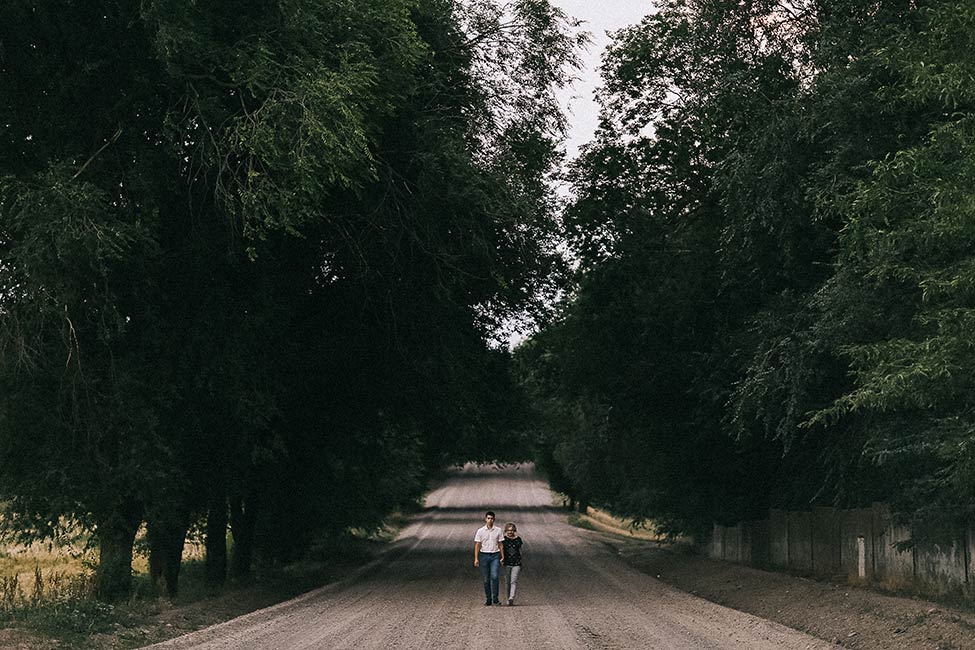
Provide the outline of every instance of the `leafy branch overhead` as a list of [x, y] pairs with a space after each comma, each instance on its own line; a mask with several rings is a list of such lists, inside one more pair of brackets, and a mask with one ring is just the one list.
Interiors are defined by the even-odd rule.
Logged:
[[[571, 171], [577, 198], [566, 213], [567, 236], [579, 260], [579, 271], [559, 321], [520, 351], [524, 386], [534, 395], [546, 462], [568, 491], [632, 517], [652, 517], [677, 530], [708, 531], [710, 523], [760, 517], [769, 506], [801, 508], [814, 504], [856, 506], [887, 499], [913, 523], [955, 524], [974, 510], [971, 486], [972, 377], [973, 197], [973, 60], [975, 9], [958, 1], [817, 2], [667, 0], [640, 23], [619, 31], [604, 59], [601, 127]], [[553, 413], [603, 413], [599, 427]]]
[[[70, 520], [94, 533], [101, 552], [96, 584], [102, 597], [128, 591], [134, 532], [146, 522], [153, 578], [175, 593], [182, 542], [191, 526], [204, 533], [210, 579], [247, 575], [256, 559], [291, 560], [310, 549], [316, 537], [379, 524], [390, 511], [418, 499], [428, 479], [450, 463], [474, 455], [479, 439], [510, 440], [519, 409], [508, 396], [507, 356], [489, 341], [496, 323], [515, 313], [540, 318], [559, 266], [554, 194], [547, 180], [557, 165], [563, 119], [553, 97], [576, 59], [570, 21], [546, 2], [456, 3], [443, 0], [291, 1], [251, 3], [152, 0], [134, 4], [98, 2], [53, 8], [16, 0], [0, 6], [0, 87], [0, 391], [0, 501], [7, 510], [2, 524], [25, 538], [44, 538]], [[486, 39], [474, 27], [498, 28], [498, 38]]]

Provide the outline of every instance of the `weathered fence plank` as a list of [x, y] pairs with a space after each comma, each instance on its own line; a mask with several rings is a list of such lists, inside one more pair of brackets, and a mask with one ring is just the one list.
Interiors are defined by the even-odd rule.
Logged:
[[949, 544], [936, 544], [926, 543], [918, 544], [915, 549], [916, 569], [916, 579], [921, 587], [926, 591], [941, 594], [964, 591], [966, 587], [966, 562], [964, 540], [957, 540]]
[[789, 538], [788, 515], [785, 511], [772, 509], [769, 518], [769, 558], [771, 567], [784, 568], [789, 568]]
[[770, 565], [769, 520], [759, 520], [742, 523], [743, 554], [743, 561], [753, 566], [766, 567]]
[[788, 516], [788, 528], [789, 568], [802, 573], [812, 573], [813, 567], [812, 520], [812, 513], [800, 511], [789, 511]]
[[775, 568], [828, 577], [846, 576], [849, 580], [881, 582], [887, 587], [904, 588], [911, 587], [928, 594], [961, 593], [975, 598], [975, 522], [944, 543], [911, 543], [911, 530], [894, 523], [889, 506], [876, 502], [869, 508], [843, 510], [819, 506], [812, 511], [786, 511], [771, 509], [767, 520], [741, 522], [734, 526], [714, 524], [709, 553], [713, 558], [754, 566]]
[[839, 512], [836, 508], [824, 507], [816, 507], [813, 512], [811, 525], [812, 539], [812, 569], [815, 574], [826, 577], [834, 576], [840, 573], [840, 542], [841, 520]]

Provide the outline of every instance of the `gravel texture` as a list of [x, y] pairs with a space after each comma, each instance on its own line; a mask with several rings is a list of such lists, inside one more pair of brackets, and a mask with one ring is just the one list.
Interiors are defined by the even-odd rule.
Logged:
[[814, 580], [775, 572], [770, 572], [673, 551], [669, 547], [623, 537], [593, 534], [610, 547], [627, 563], [680, 589], [733, 608], [748, 612], [831, 641], [845, 648], [868, 650], [975, 650], [975, 616], [970, 612], [919, 598], [889, 595], [845, 584]]
[[[621, 550], [599, 535], [567, 525], [565, 512], [552, 506], [552, 493], [529, 467], [468, 467], [448, 480], [427, 497], [426, 509], [403, 530], [396, 542], [379, 560], [341, 581], [292, 600], [150, 647], [160, 650], [266, 650], [448, 648], [560, 649], [762, 650], [817, 649], [837, 646], [763, 618], [731, 609], [677, 589], [621, 560]], [[514, 520], [524, 541], [524, 563], [516, 606], [484, 607], [479, 574], [472, 564], [473, 536], [488, 508], [497, 512], [499, 525]]]

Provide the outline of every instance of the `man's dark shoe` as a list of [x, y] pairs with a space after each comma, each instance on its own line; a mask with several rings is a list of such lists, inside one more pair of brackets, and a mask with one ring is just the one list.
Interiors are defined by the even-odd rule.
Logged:
[[484, 603], [485, 606], [491, 606], [492, 604], [493, 603], [489, 600]]

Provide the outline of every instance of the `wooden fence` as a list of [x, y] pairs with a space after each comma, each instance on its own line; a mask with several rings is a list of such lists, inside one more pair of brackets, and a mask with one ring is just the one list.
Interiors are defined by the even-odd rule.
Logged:
[[941, 594], [952, 592], [975, 596], [975, 527], [970, 526], [942, 544], [920, 543], [905, 550], [898, 550], [897, 543], [910, 540], [910, 530], [893, 524], [888, 506], [878, 503], [869, 508], [846, 510], [822, 507], [809, 511], [793, 511], [770, 510], [768, 519], [741, 523], [734, 526], [714, 525], [709, 554], [712, 558], [765, 568], [780, 569], [803, 574], [832, 578], [845, 577], [854, 581], [871, 582], [894, 588], [912, 588], [922, 593]]

